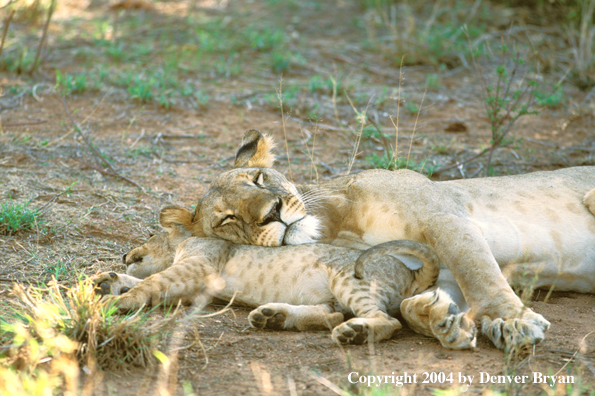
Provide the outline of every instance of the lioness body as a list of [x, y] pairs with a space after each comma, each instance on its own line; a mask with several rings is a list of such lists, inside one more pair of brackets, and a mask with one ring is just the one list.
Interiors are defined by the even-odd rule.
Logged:
[[[166, 208], [162, 213], [162, 223], [171, 231], [154, 236], [144, 245], [124, 255], [128, 275], [102, 273], [94, 279], [102, 293], [119, 295], [116, 302], [123, 309], [137, 308], [148, 303], [155, 304], [163, 300], [203, 298], [207, 293], [218, 299], [258, 308], [249, 315], [253, 327], [303, 330], [333, 327], [333, 338], [340, 342], [361, 343], [368, 339], [375, 342], [388, 338], [401, 326], [398, 320], [392, 317], [398, 313], [403, 300], [425, 290], [433, 284], [439, 273], [439, 259], [429, 248], [411, 241], [396, 241], [372, 248], [363, 253], [359, 250], [321, 244], [314, 244], [273, 248], [234, 244], [224, 240], [208, 238], [190, 238], [191, 213], [181, 208]], [[469, 335], [475, 340], [475, 334], [464, 333], [459, 341], [462, 347], [469, 347]], [[401, 261], [420, 266], [416, 271], [409, 270]], [[353, 314], [356, 318], [343, 323], [343, 314]], [[354, 276], [356, 262], [360, 279]], [[459, 334], [449, 334], [454, 340]], [[459, 314], [459, 320], [464, 320], [463, 314]], [[450, 318], [445, 312], [443, 319]]]
[[[513, 283], [523, 273], [540, 274], [535, 287], [554, 286], [559, 290], [595, 293], [595, 218], [583, 201], [584, 196], [595, 186], [595, 167], [580, 167], [548, 172], [538, 172], [525, 175], [439, 182], [434, 182], [412, 171], [403, 170], [392, 172], [381, 170], [366, 171], [354, 176], [341, 178], [320, 187], [344, 191], [344, 195], [331, 197], [323, 208], [331, 207], [346, 215], [325, 217], [327, 211], [312, 210], [312, 214], [322, 219], [322, 241], [329, 243], [348, 235], [371, 245], [397, 239], [408, 239], [429, 244], [435, 248], [457, 277], [471, 268], [482, 268], [481, 273], [473, 272], [463, 276], [468, 285], [488, 285], [500, 276], [496, 263]], [[304, 186], [298, 189], [303, 193], [317, 186]], [[467, 300], [473, 305], [473, 292], [466, 293]]]
[[[471, 306], [470, 316], [482, 319], [483, 331], [501, 348], [518, 344], [540, 342], [550, 323], [526, 307], [514, 293], [503, 274], [513, 283], [523, 274], [538, 275], [536, 286], [595, 293], [595, 167], [581, 167], [523, 175], [439, 182], [434, 182], [415, 172], [404, 170], [395, 171], [373, 170], [339, 178], [319, 185], [295, 185], [270, 167], [270, 142], [255, 131], [248, 131], [237, 156], [236, 169], [220, 174], [200, 201], [196, 211], [194, 234], [221, 238], [240, 243], [270, 246], [302, 243], [315, 240], [346, 246], [364, 247], [396, 239], [409, 239], [432, 246], [446, 265], [437, 282], [464, 309], [467, 303]], [[424, 313], [426, 297], [421, 295], [418, 302], [407, 305], [406, 309], [421, 322], [427, 319]], [[442, 304], [452, 303], [447, 298]]]

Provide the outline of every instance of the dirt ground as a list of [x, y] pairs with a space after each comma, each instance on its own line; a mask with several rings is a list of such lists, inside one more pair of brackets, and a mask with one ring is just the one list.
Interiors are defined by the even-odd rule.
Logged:
[[[231, 76], [216, 84], [201, 76], [212, 97], [207, 105], [196, 107], [181, 103], [168, 107], [131, 100], [124, 90], [110, 86], [65, 97], [71, 115], [99, 150], [114, 160], [109, 168], [101, 164], [74, 128], [60, 97], [48, 87], [55, 85], [53, 65], [48, 60], [32, 78], [4, 71], [0, 76], [5, 95], [0, 98], [2, 130], [0, 137], [0, 201], [29, 202], [32, 208], [43, 208], [43, 231], [0, 236], [0, 298], [10, 300], [12, 282], [44, 282], [55, 276], [59, 282], [69, 283], [73, 272], [126, 271], [120, 256], [145, 241], [149, 234], [159, 229], [156, 218], [163, 205], [174, 204], [190, 207], [205, 192], [214, 176], [230, 167], [244, 131], [253, 128], [273, 134], [278, 143], [278, 169], [299, 182], [331, 179], [348, 171], [359, 126], [354, 111], [345, 97], [334, 106], [331, 92], [303, 94], [284, 115], [263, 97], [279, 88], [279, 75], [269, 71]], [[442, 348], [438, 342], [403, 328], [391, 340], [376, 345], [339, 347], [333, 343], [328, 332], [295, 333], [249, 329], [248, 309], [236, 308], [219, 316], [192, 321], [180, 346], [163, 351], [179, 350], [170, 377], [180, 395], [280, 394], [301, 395], [341, 394], [347, 392], [370, 394], [489, 394], [493, 390], [508, 394], [562, 394], [595, 390], [595, 295], [571, 293], [536, 291], [529, 304], [552, 323], [544, 341], [511, 363], [481, 335], [473, 351], [453, 351]], [[471, 68], [457, 67], [439, 72], [440, 86], [425, 90], [427, 75], [436, 69], [425, 65], [403, 67], [402, 97], [415, 104], [423, 102], [421, 113], [407, 112], [394, 95], [399, 85], [399, 68], [367, 51], [359, 53], [352, 29], [333, 21], [357, 14], [358, 8], [350, 2], [319, 3], [320, 9], [299, 5], [290, 12], [279, 13], [280, 22], [294, 21], [286, 31], [298, 31], [307, 61], [285, 72], [283, 85], [305, 85], [312, 74], [343, 75], [358, 83], [352, 95], [365, 98], [354, 106], [361, 112], [371, 102], [367, 115], [395, 142], [395, 131], [389, 119], [400, 111], [399, 156], [411, 156], [412, 165], [426, 163], [438, 169], [473, 156], [490, 143], [489, 124], [478, 88], [479, 80]], [[495, 152], [493, 165], [497, 174], [511, 174], [595, 164], [595, 96], [570, 84], [564, 84], [565, 105], [540, 108], [539, 114], [519, 118], [513, 132], [516, 144]], [[132, 368], [129, 373], [107, 371], [94, 392], [98, 395], [142, 395], [160, 391], [163, 366], [152, 370]], [[479, 383], [482, 371], [496, 377], [509, 370], [517, 375], [570, 375], [582, 385], [497, 384]], [[354, 371], [361, 375], [417, 375], [417, 383], [387, 387], [380, 393], [350, 383], [348, 375]], [[351, 173], [374, 167], [372, 154], [382, 155], [386, 149], [381, 138], [370, 136], [361, 139]], [[442, 180], [479, 175], [483, 170], [482, 160], [432, 175], [433, 180]], [[248, 1], [233, 5], [233, 12], [260, 12], [265, 6]], [[175, 15], [177, 2], [166, 2], [155, 5]], [[373, 101], [387, 86], [391, 93], [381, 106]], [[459, 375], [474, 376], [472, 386], [458, 385]], [[317, 122], [307, 115], [313, 103], [319, 103]], [[8, 92], [10, 86], [30, 87], [26, 94]], [[453, 383], [439, 381], [438, 373], [453, 374]], [[73, 2], [66, 4], [83, 15], [89, 11]], [[197, 329], [203, 347], [194, 342]], [[222, 307], [208, 306], [207, 311], [213, 312]], [[426, 384], [424, 373], [434, 374]], [[435, 389], [451, 389], [451, 393], [441, 393]]]

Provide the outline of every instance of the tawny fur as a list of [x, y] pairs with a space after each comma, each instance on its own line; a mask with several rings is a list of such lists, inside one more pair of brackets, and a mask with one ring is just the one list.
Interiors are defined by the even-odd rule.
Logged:
[[[113, 294], [119, 307], [126, 309], [138, 308], [146, 304], [156, 304], [164, 300], [204, 301], [206, 294], [227, 302], [235, 296], [234, 303], [257, 308], [249, 316], [251, 326], [259, 328], [308, 330], [323, 328], [333, 328], [332, 336], [337, 342], [358, 344], [368, 341], [377, 342], [388, 338], [402, 326], [393, 316], [398, 314], [403, 300], [432, 286], [439, 273], [439, 259], [431, 249], [412, 241], [395, 241], [363, 251], [322, 244], [311, 244], [270, 248], [235, 244], [219, 239], [191, 237], [192, 215], [184, 208], [170, 207], [162, 210], [160, 222], [169, 231], [151, 237], [147, 243], [131, 251], [123, 257], [128, 267], [126, 275], [107, 272], [99, 275], [94, 279], [101, 294]], [[475, 337], [463, 332], [447, 346], [455, 348], [473, 346]], [[411, 265], [422, 264], [419, 269], [410, 270], [402, 261]], [[342, 324], [344, 314], [357, 316]], [[354, 276], [356, 261], [359, 279]], [[449, 315], [443, 315], [445, 321]]]
[[[470, 305], [468, 319], [481, 319], [484, 332], [500, 349], [522, 344], [534, 344], [542, 340], [550, 324], [545, 318], [526, 307], [507, 282], [518, 283], [525, 276], [536, 280], [535, 287], [591, 293], [595, 293], [595, 168], [590, 166], [504, 177], [435, 182], [413, 171], [372, 170], [338, 178], [319, 185], [295, 185], [274, 169], [252, 168], [245, 157], [241, 165], [216, 177], [210, 188], [197, 205], [193, 233], [245, 244], [276, 246], [313, 240], [345, 246], [369, 246], [397, 239], [413, 240], [433, 247], [447, 267], [442, 270], [437, 284], [446, 292], [437, 294], [441, 312], [446, 312], [454, 301], [463, 312]], [[427, 316], [427, 296], [418, 296], [408, 305], [412, 316], [419, 317], [428, 329], [432, 328], [432, 319]], [[272, 153], [255, 151], [254, 156], [262, 163]], [[257, 135], [251, 131], [252, 142]]]

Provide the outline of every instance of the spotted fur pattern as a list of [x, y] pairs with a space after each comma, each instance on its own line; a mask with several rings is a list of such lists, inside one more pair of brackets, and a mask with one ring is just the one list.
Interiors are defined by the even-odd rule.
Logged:
[[[389, 338], [402, 326], [395, 317], [403, 300], [432, 286], [438, 276], [439, 259], [431, 249], [412, 241], [394, 241], [374, 247], [363, 253], [359, 250], [321, 244], [292, 245], [274, 248], [234, 244], [220, 239], [190, 237], [192, 215], [187, 210], [170, 206], [161, 212], [161, 222], [168, 231], [151, 237], [147, 243], [130, 251], [123, 258], [128, 267], [127, 274], [104, 273], [94, 277], [98, 292], [114, 299], [121, 309], [138, 308], [146, 304], [154, 305], [166, 300], [172, 303], [182, 299], [188, 302], [205, 301], [206, 295], [228, 301], [235, 297], [234, 303], [257, 308], [248, 315], [252, 327], [291, 330], [333, 329], [332, 336], [337, 342], [360, 344], [366, 341], [375, 342]], [[355, 315], [353, 319], [343, 322], [344, 315]], [[403, 262], [420, 267], [414, 270], [408, 268]], [[354, 276], [356, 262], [358, 266], [358, 277]]]

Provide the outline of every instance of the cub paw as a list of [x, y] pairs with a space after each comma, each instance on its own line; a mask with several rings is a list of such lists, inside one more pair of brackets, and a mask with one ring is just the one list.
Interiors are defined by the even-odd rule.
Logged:
[[332, 332], [332, 339], [341, 344], [348, 344], [361, 345], [365, 343], [368, 339], [370, 332], [368, 324], [357, 319], [359, 318], [354, 318], [335, 327]]
[[452, 303], [448, 307], [446, 314], [439, 314], [436, 321], [436, 317], [432, 322], [432, 329], [433, 333], [443, 346], [450, 349], [463, 349], [474, 348], [476, 344], [477, 329], [473, 320], [468, 317], [466, 313], [460, 311], [456, 304]]
[[545, 338], [545, 333], [551, 324], [541, 315], [536, 313], [529, 309], [527, 309], [520, 318], [505, 319], [499, 318], [493, 319], [487, 316], [482, 317], [482, 333], [486, 335], [493, 342], [496, 347], [507, 351], [513, 348], [521, 348], [525, 346], [537, 344]]
[[420, 294], [404, 300], [401, 305], [401, 312], [409, 325], [414, 331], [424, 335], [437, 338], [443, 347], [451, 349], [463, 349], [474, 348], [476, 344], [477, 329], [473, 321], [465, 313], [461, 311], [448, 294], [438, 288], [433, 292]]
[[281, 310], [273, 308], [266, 305], [264, 305], [252, 311], [249, 315], [249, 322], [252, 327], [259, 329], [265, 329], [281, 330], [285, 328], [285, 323], [287, 318], [287, 314]]
[[130, 276], [123, 274], [118, 274], [114, 272], [104, 272], [92, 277], [92, 281], [95, 286], [95, 292], [101, 296], [114, 295], [116, 296], [121, 295], [127, 292], [139, 282], [139, 280]]

